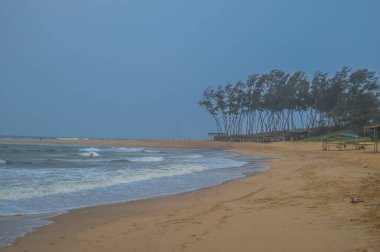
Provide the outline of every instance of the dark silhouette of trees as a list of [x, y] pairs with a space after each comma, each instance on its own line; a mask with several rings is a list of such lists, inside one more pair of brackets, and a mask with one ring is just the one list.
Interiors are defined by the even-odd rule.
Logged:
[[291, 130], [298, 128], [307, 129], [321, 127], [335, 128], [358, 127], [375, 122], [380, 119], [380, 101], [378, 79], [375, 73], [366, 69], [361, 69], [354, 71], [348, 67], [343, 68], [331, 76], [327, 73], [321, 72], [316, 72], [310, 81], [302, 70], [289, 74], [279, 70], [274, 70], [266, 74], [251, 74], [246, 81], [238, 81], [234, 85], [230, 84], [220, 86], [216, 89], [208, 88], [204, 91], [203, 96], [199, 103], [209, 113], [216, 123], [217, 132], [231, 134], [251, 134], [263, 132]]

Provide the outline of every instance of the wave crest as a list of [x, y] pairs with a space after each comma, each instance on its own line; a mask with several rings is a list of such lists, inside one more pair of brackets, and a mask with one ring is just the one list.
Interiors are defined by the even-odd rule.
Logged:
[[86, 157], [99, 157], [100, 155], [99, 153], [95, 152], [82, 152], [84, 153], [79, 153], [79, 155]]
[[140, 157], [130, 158], [127, 160], [134, 162], [162, 162], [164, 159], [164, 157], [160, 156], [155, 157], [151, 156], [146, 156], [148, 157]]
[[92, 147], [89, 147], [85, 148], [79, 149], [80, 151], [87, 152], [97, 152], [102, 151], [98, 148]]

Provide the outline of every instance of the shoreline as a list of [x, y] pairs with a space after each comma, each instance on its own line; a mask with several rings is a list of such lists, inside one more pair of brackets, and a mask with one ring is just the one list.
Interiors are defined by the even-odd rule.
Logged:
[[[73, 210], [54, 218], [54, 223], [40, 228], [23, 238], [18, 239], [11, 246], [0, 249], [0, 251], [125, 251], [228, 251], [234, 250], [245, 251], [351, 251], [374, 251], [380, 248], [380, 198], [377, 194], [379, 187], [377, 171], [380, 155], [358, 152], [322, 152], [317, 143], [276, 143], [268, 144], [200, 142], [148, 141], [128, 141], [123, 143], [111, 141], [115, 144], [127, 144], [131, 146], [208, 148], [212, 147], [221, 148], [246, 154], [277, 158], [266, 163], [267, 171], [198, 190], [180, 194]], [[350, 196], [362, 197], [363, 202], [356, 204], [350, 203]], [[84, 145], [95, 145], [99, 140], [84, 140]], [[110, 144], [110, 141], [101, 140], [103, 145]], [[63, 142], [73, 144], [72, 140]]]
[[[33, 224], [26, 224], [26, 228], [22, 227], [17, 230], [25, 230], [19, 236], [15, 238], [10, 243], [6, 243], [0, 240], [0, 248], [11, 246], [15, 241], [23, 238], [38, 229], [44, 226], [49, 225], [54, 222], [53, 219], [58, 216], [82, 209], [102, 206], [122, 204], [143, 200], [156, 199], [165, 198], [214, 187], [228, 182], [234, 180], [243, 178], [262, 171], [264, 161], [258, 157], [250, 158], [250, 155], [243, 155], [244, 159], [239, 161], [246, 163], [245, 165], [234, 167], [238, 169], [248, 170], [235, 173], [239, 176], [234, 176], [218, 181], [211, 181], [207, 184], [201, 185], [191, 188], [185, 189], [181, 189], [176, 192], [169, 192], [155, 195], [155, 193], [149, 196], [138, 196], [130, 198], [111, 200], [105, 200], [104, 202], [85, 204], [66, 209], [57, 210], [50, 212], [42, 212], [26, 214], [7, 215], [3, 215], [5, 223], [15, 222], [21, 222], [21, 219], [25, 219], [27, 223], [35, 223]], [[76, 146], [80, 148], [88, 147], [93, 148], [108, 148], [118, 146], [123, 147], [152, 148], [151, 146], [154, 145], [153, 149], [155, 148], [163, 150], [173, 148], [183, 149], [190, 148], [196, 151], [193, 143], [171, 141], [164, 141], [165, 145], [160, 141], [150, 141], [148, 145], [146, 141], [133, 141], [132, 145], [130, 141], [120, 140], [105, 141], [103, 140], [72, 140], [50, 139], [46, 141], [35, 138], [14, 138], [9, 143], [9, 139], [0, 139], [0, 143], [17, 144], [47, 145], [60, 146], [58, 145]], [[219, 146], [215, 147], [213, 143], [203, 143], [201, 142], [197, 144], [202, 147], [206, 152], [215, 151], [222, 153], [228, 153], [226, 149]], [[6, 227], [13, 227], [9, 224], [5, 224]], [[5, 235], [7, 237], [7, 231], [5, 227]], [[224, 170], [224, 168], [217, 168], [217, 170], [221, 169]], [[186, 183], [186, 179], [182, 182]]]

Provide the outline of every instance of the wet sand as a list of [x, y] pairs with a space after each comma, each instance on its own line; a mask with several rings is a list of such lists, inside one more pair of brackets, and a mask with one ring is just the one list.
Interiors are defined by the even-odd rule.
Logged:
[[[206, 189], [170, 197], [80, 209], [54, 218], [54, 224], [40, 228], [1, 251], [39, 251], [176, 251], [380, 251], [380, 153], [374, 154], [369, 151], [320, 151], [320, 143], [299, 143], [287, 142], [267, 144], [249, 143], [186, 142], [164, 141], [109, 141], [105, 140], [73, 141], [49, 140], [49, 142], [60, 142], [90, 145], [125, 146], [188, 147], [200, 148], [207, 147], [226, 148], [232, 151], [276, 158], [267, 163], [268, 171]], [[351, 197], [360, 197], [360, 203], [351, 203]]]

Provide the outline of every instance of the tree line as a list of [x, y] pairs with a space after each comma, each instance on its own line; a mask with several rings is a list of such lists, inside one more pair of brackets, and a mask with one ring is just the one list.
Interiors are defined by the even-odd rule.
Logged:
[[237, 81], [234, 85], [229, 83], [224, 86], [219, 86], [215, 89], [210, 87], [205, 90], [199, 104], [208, 112], [215, 122], [218, 133], [235, 134], [250, 134], [275, 131], [293, 130], [299, 128], [307, 129], [323, 127], [330, 128], [337, 128], [358, 127], [380, 121], [380, 104], [378, 79], [375, 72], [367, 69], [361, 69], [354, 71], [349, 67], [343, 67], [341, 70], [331, 75], [329, 73], [317, 71], [310, 80], [303, 71], [298, 71], [290, 74], [280, 70], [273, 70], [265, 74], [251, 74], [246, 81]]

